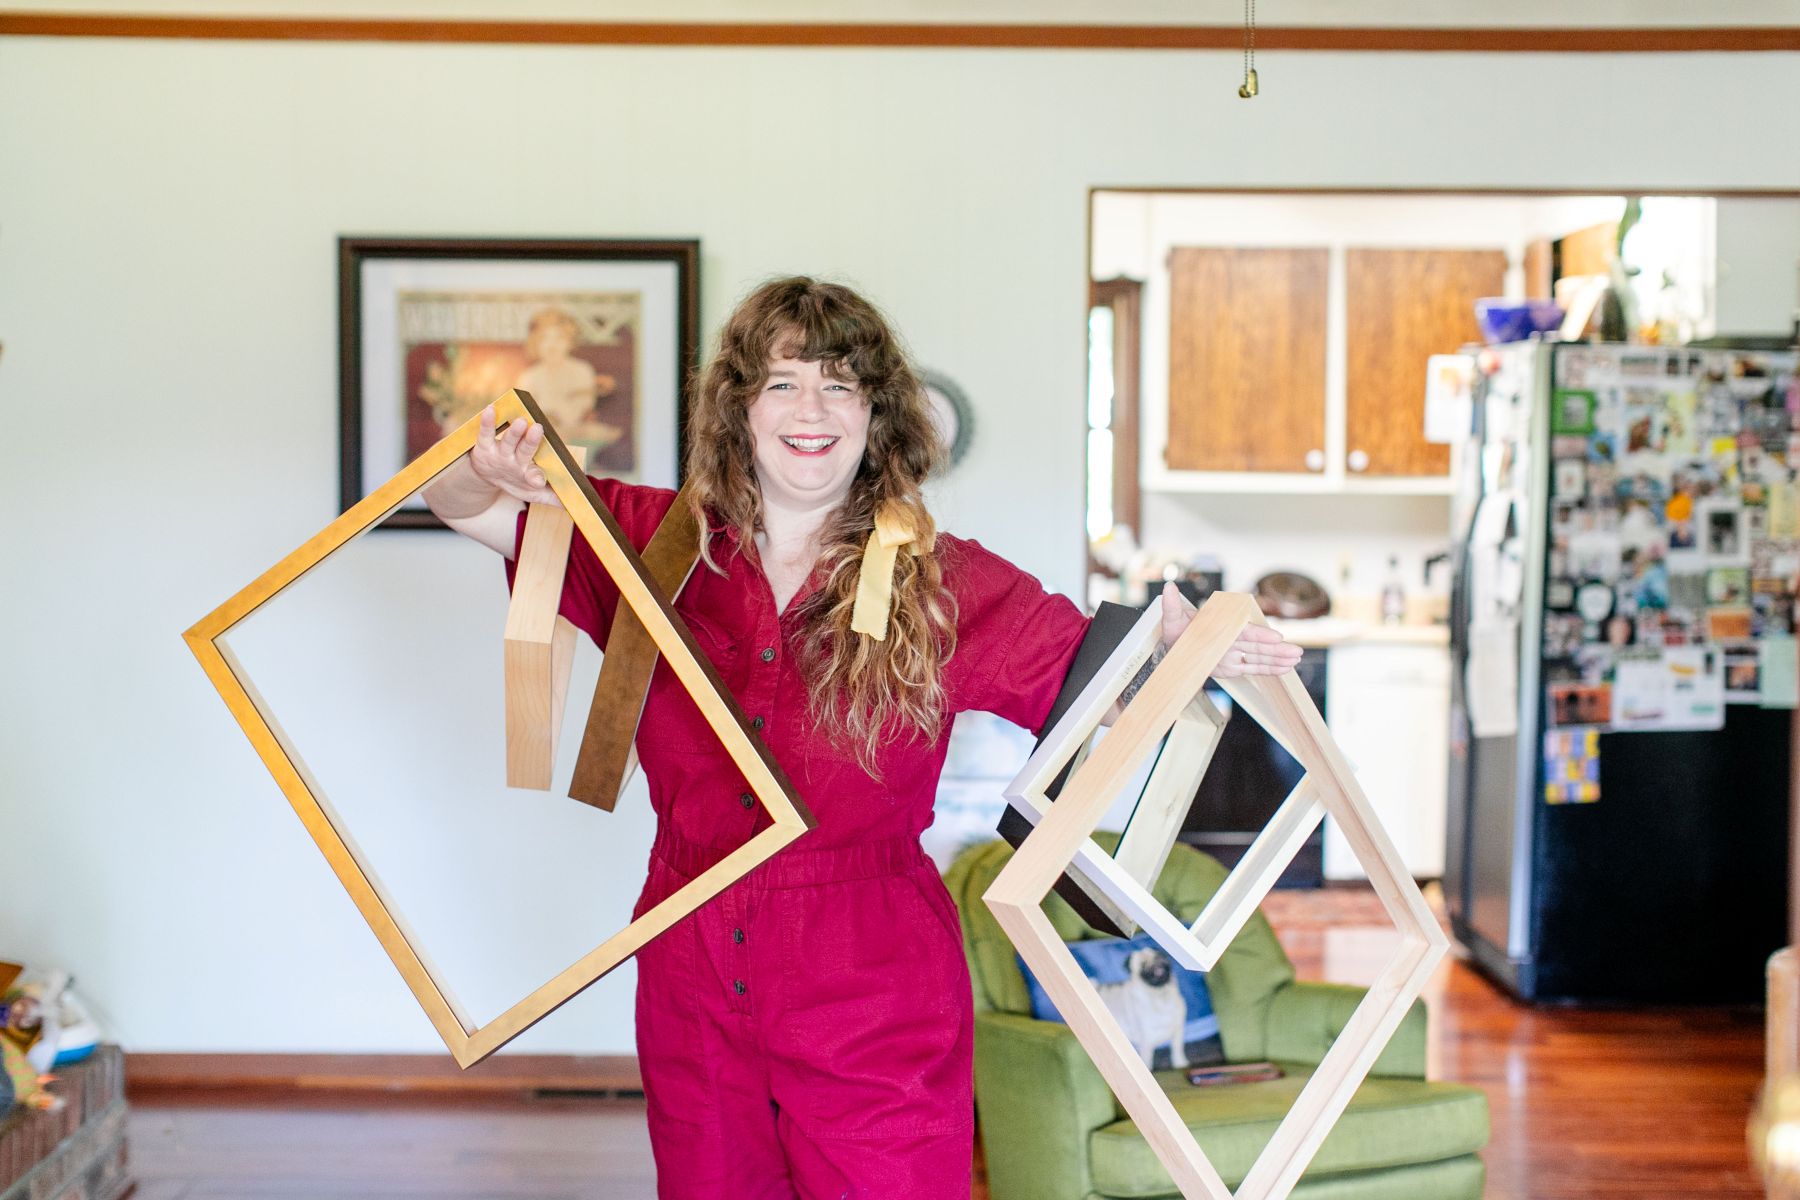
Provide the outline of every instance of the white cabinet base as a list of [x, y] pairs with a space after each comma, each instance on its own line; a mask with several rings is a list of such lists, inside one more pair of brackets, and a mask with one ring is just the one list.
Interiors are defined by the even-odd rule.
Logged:
[[[1449, 655], [1445, 646], [1351, 641], [1331, 646], [1327, 668], [1327, 723], [1415, 878], [1437, 878], [1443, 874], [1446, 843], [1449, 701]], [[1324, 839], [1324, 875], [1329, 880], [1359, 880], [1366, 876], [1335, 824], [1327, 818]]]

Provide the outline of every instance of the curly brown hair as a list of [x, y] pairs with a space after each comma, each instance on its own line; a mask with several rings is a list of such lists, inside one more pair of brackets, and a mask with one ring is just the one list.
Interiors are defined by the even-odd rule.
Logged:
[[[702, 529], [734, 531], [744, 553], [754, 558], [762, 513], [748, 412], [766, 382], [771, 360], [784, 357], [819, 363], [830, 376], [857, 381], [871, 410], [865, 453], [844, 500], [818, 533], [817, 590], [797, 606], [799, 664], [808, 684], [811, 715], [829, 739], [854, 750], [859, 763], [873, 776], [880, 747], [899, 738], [936, 741], [947, 717], [941, 670], [955, 648], [955, 612], [936, 552], [900, 553], [895, 568], [887, 638], [880, 640], [850, 630], [862, 558], [878, 513], [889, 507], [918, 535], [917, 548], [930, 544], [936, 530], [920, 488], [943, 454], [922, 385], [894, 331], [876, 308], [849, 288], [803, 276], [768, 281], [744, 299], [724, 324], [717, 353], [694, 383], [688, 429], [687, 480]], [[701, 554], [709, 569], [723, 573], [704, 537]]]

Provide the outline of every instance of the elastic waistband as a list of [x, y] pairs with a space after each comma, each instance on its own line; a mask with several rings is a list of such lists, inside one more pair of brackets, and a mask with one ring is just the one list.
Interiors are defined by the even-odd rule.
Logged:
[[[850, 845], [808, 848], [805, 841], [816, 834], [806, 834], [745, 876], [747, 885], [768, 889], [782, 889], [892, 875], [914, 869], [928, 862], [916, 837], [904, 836], [862, 842]], [[726, 856], [734, 847], [706, 846], [659, 829], [652, 850], [652, 857], [686, 878], [694, 878]]]

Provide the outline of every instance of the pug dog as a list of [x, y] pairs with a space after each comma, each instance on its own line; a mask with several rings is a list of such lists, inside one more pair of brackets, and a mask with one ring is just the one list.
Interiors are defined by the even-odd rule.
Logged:
[[1184, 1031], [1187, 1018], [1186, 1002], [1173, 975], [1173, 962], [1160, 950], [1150, 946], [1133, 950], [1126, 960], [1127, 977], [1124, 981], [1097, 985], [1097, 992], [1147, 1066], [1153, 1068], [1156, 1049], [1167, 1044], [1170, 1049], [1170, 1067], [1187, 1068]]

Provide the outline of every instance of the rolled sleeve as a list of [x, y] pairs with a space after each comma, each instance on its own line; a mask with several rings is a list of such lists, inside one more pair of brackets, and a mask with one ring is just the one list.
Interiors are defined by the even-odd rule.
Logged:
[[1036, 733], [1040, 732], [1060, 690], [1089, 623], [1068, 597], [1047, 591], [1036, 578], [970, 541], [957, 546], [958, 657], [964, 657], [964, 685], [953, 698], [958, 710], [975, 709], [993, 713]]

